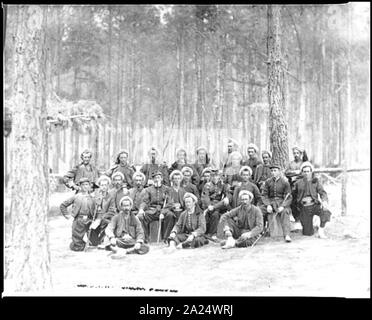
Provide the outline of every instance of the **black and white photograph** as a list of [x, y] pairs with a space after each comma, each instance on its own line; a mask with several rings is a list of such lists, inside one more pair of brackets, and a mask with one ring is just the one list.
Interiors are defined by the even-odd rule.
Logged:
[[[3, 297], [53, 296], [184, 297], [305, 297], [370, 298], [370, 2], [349, 2], [342, 4], [184, 4], [3, 4], [3, 259]], [[136, 311], [138, 316], [155, 314], [177, 318], [177, 313], [233, 316], [233, 305], [216, 303], [178, 310], [144, 305]]]

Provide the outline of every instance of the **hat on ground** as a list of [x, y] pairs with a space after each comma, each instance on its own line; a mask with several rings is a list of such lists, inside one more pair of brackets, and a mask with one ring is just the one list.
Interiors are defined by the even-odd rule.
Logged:
[[302, 163], [300, 167], [300, 171], [304, 170], [302, 169], [306, 167], [310, 167], [311, 171], [312, 171], [314, 170], [313, 165], [308, 161], [306, 161]]
[[181, 179], [183, 179], [183, 175], [181, 171], [177, 170], [173, 170], [175, 171], [172, 171], [169, 177], [170, 180], [172, 181], [174, 175], [180, 175], [181, 177]]
[[240, 191], [238, 196], [239, 196], [240, 199], [244, 194], [247, 194], [250, 198], [251, 201], [254, 197], [253, 193], [247, 190], [242, 190], [243, 191]]
[[161, 175], [159, 176], [163, 177], [163, 173], [162, 172], [158, 170], [158, 171], [153, 172], [152, 174], [152, 178], [154, 178], [156, 176]]
[[183, 167], [181, 170], [182, 174], [183, 174], [188, 171], [189, 173], [190, 171], [191, 175], [193, 175], [193, 171], [192, 168], [191, 168], [187, 166]]
[[120, 172], [118, 171], [116, 172], [112, 175], [112, 179], [113, 181], [116, 176], [120, 176], [124, 182], [125, 178], [123, 174]]
[[270, 165], [270, 169], [275, 168], [279, 169], [280, 170], [281, 170], [281, 166], [279, 164], [275, 163], [274, 163]]
[[80, 185], [83, 183], [87, 182], [90, 183], [90, 180], [88, 178], [84, 177], [80, 179], [78, 183]]
[[242, 166], [240, 170], [239, 171], [239, 175], [242, 175], [243, 171], [244, 171], [248, 170], [250, 174], [251, 177], [252, 173], [252, 169], [248, 166]]
[[122, 202], [125, 201], [129, 201], [131, 203], [131, 207], [133, 207], [133, 201], [129, 196], [125, 196], [121, 198], [119, 202], [120, 207], [122, 206]]
[[195, 203], [199, 200], [198, 199], [194, 194], [188, 192], [184, 194], [183, 200], [184, 200], [189, 197], [193, 199]]
[[136, 171], [136, 173], [135, 171], [132, 177], [133, 181], [137, 176], [140, 176], [143, 180], [143, 182], [146, 178], [145, 175], [141, 172], [140, 171]]
[[269, 151], [265, 150], [261, 152], [261, 156], [263, 156], [265, 154], [269, 155], [270, 158], [272, 158], [272, 153]]
[[249, 143], [247, 149], [247, 150], [252, 148], [253, 149], [254, 149], [256, 153], [258, 152], [258, 148], [255, 144], [251, 143]]
[[96, 184], [99, 185], [100, 185], [101, 181], [108, 181], [108, 184], [111, 184], [111, 180], [108, 176], [104, 175], [102, 175], [97, 179]]

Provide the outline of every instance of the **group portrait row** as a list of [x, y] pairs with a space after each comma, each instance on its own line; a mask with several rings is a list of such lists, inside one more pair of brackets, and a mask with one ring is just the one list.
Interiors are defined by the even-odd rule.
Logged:
[[149, 159], [141, 166], [135, 166], [129, 162], [130, 154], [125, 150], [119, 152], [114, 165], [104, 172], [98, 170], [93, 163], [93, 153], [88, 150], [83, 151], [80, 157], [82, 161], [65, 174], [63, 178], [64, 185], [76, 192], [60, 205], [61, 214], [68, 219], [72, 219], [72, 240], [69, 248], [74, 251], [86, 251], [89, 247], [111, 251], [113, 258], [132, 253], [143, 254], [149, 252], [151, 244], [155, 242], [163, 244], [171, 250], [176, 249], [197, 248], [211, 243], [220, 245], [222, 249], [254, 246], [263, 236], [282, 237], [285, 242], [292, 242], [290, 232], [301, 232], [305, 236], [315, 235], [321, 238], [326, 238], [324, 230], [326, 224], [330, 219], [331, 213], [328, 207], [328, 197], [310, 162], [304, 149], [296, 146], [292, 148], [293, 158], [284, 168], [273, 162], [271, 152], [266, 150], [259, 152], [257, 146], [252, 143], [248, 145], [247, 151], [248, 157], [243, 157], [234, 139], [229, 139], [222, 163], [216, 165], [205, 147], [196, 148], [196, 162], [188, 163], [186, 149], [177, 149], [175, 162], [168, 167], [166, 163], [159, 161], [159, 151], [153, 146], [148, 153]]

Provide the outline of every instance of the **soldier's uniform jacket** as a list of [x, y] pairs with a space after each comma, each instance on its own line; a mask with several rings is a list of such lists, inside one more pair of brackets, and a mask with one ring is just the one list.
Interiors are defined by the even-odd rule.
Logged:
[[270, 164], [267, 165], [263, 164], [259, 164], [256, 169], [256, 173], [255, 173], [253, 181], [259, 186], [265, 182], [268, 178], [272, 177], [271, 169], [270, 168]]
[[85, 194], [79, 193], [75, 195], [64, 201], [60, 206], [60, 210], [63, 215], [66, 216], [68, 212], [67, 211], [67, 207], [68, 207], [73, 204], [72, 212], [71, 216], [75, 218], [81, 213], [81, 209], [82, 207], [84, 202], [86, 201], [88, 212], [84, 213], [84, 215], [88, 216], [91, 220], [93, 218], [96, 206], [96, 203], [94, 197], [90, 194]]
[[162, 184], [160, 187], [156, 187], [153, 185], [145, 189], [143, 195], [142, 202], [140, 205], [139, 209], [145, 210], [149, 209], [151, 211], [163, 209], [164, 201], [166, 198], [166, 205], [164, 209], [171, 209], [173, 206], [173, 201], [171, 197], [170, 196], [170, 187], [166, 186]]
[[183, 198], [186, 192], [186, 191], [183, 187], [179, 187], [178, 192], [174, 187], [170, 187], [170, 196], [174, 204], [176, 203], [180, 203], [182, 211], [185, 207]]
[[307, 179], [307, 177], [302, 177], [304, 178], [298, 179], [294, 185], [293, 194], [294, 201], [295, 199], [297, 203], [300, 203], [302, 199], [306, 196], [310, 196], [314, 201], [316, 204], [319, 203], [318, 195], [319, 195], [322, 201], [328, 202], [328, 198], [327, 194], [322, 185], [317, 177], [314, 177], [310, 180]]
[[94, 198], [97, 208], [97, 213], [96, 218], [100, 219], [104, 219], [111, 220], [111, 218], [115, 215], [116, 211], [116, 209], [113, 196], [108, 191], [105, 195], [99, 190], [95, 192]]
[[132, 177], [135, 171], [135, 168], [132, 166], [128, 165], [128, 164], [124, 166], [120, 164], [116, 164], [108, 170], [105, 174], [110, 177], [112, 177], [113, 174], [117, 172], [121, 172], [124, 176], [124, 182], [126, 182], [129, 187], [132, 187], [133, 185]]
[[72, 188], [73, 189], [79, 182], [81, 178], [88, 178], [92, 185], [93, 184], [94, 184], [96, 180], [97, 180], [99, 176], [99, 172], [97, 168], [91, 165], [92, 164], [85, 165], [81, 163], [81, 164], [77, 165], [69, 171], [67, 173], [63, 178], [64, 183], [68, 188]]
[[112, 196], [115, 209], [115, 211], [116, 213], [120, 211], [120, 201], [126, 194], [124, 194], [124, 187], [123, 187], [119, 189], [118, 190], [114, 188], [109, 191], [110, 195]]
[[189, 182], [190, 183], [186, 183], [185, 181], [182, 181], [181, 184], [185, 191], [194, 194], [199, 200], [200, 196], [197, 186], [193, 184]]
[[[276, 180], [274, 177], [272, 177], [266, 180], [262, 192], [262, 201], [265, 206], [271, 205], [275, 209], [281, 206], [285, 208], [290, 206], [292, 199], [291, 190], [288, 180], [281, 176]], [[285, 201], [283, 200], [287, 197]]]
[[232, 207], [235, 208], [240, 205], [239, 204], [239, 192], [243, 190], [247, 190], [251, 192], [254, 196], [253, 202], [251, 202], [255, 205], [261, 205], [262, 203], [262, 197], [260, 192], [257, 186], [251, 182], [247, 182], [243, 183], [235, 188], [234, 191], [232, 199]]
[[196, 185], [199, 183], [200, 179], [199, 175], [195, 167], [191, 164], [186, 163], [184, 164], [179, 164], [177, 161], [173, 163], [169, 169], [169, 176], [174, 170], [178, 170], [180, 171], [185, 167], [189, 167], [193, 170], [193, 174], [191, 177], [191, 182]]
[[133, 205], [132, 210], [139, 210], [140, 204], [142, 203], [144, 192], [144, 188], [142, 185], [140, 188], [134, 187], [129, 190], [129, 195], [130, 197], [133, 201]]
[[146, 177], [145, 184], [146, 186], [148, 181], [148, 180], [152, 178], [153, 173], [160, 171], [162, 173], [163, 177], [163, 182], [165, 185], [169, 185], [169, 179], [168, 170], [167, 166], [163, 164], [159, 164], [155, 163], [156, 164], [148, 163], [146, 164], [144, 164], [140, 170], [145, 176]]
[[127, 219], [124, 218], [124, 214], [120, 211], [119, 214], [115, 215], [110, 222], [107, 227], [105, 231], [106, 235], [110, 238], [114, 237], [119, 238], [125, 237], [124, 235], [128, 234], [134, 239], [138, 242], [144, 243], [144, 232], [140, 221], [137, 216], [132, 213], [129, 214], [129, 218]]
[[190, 216], [191, 225], [188, 224], [188, 219], [189, 219], [187, 210], [183, 211], [174, 227], [173, 226], [172, 232], [179, 233], [193, 234], [196, 237], [203, 235], [206, 231], [206, 222], [205, 217], [203, 213], [200, 208], [196, 207], [195, 206], [195, 210]]
[[253, 238], [258, 235], [262, 232], [263, 228], [263, 216], [261, 211], [257, 206], [251, 205], [249, 209], [244, 209], [240, 204], [240, 206], [227, 212], [222, 215], [220, 220], [220, 224], [224, 224], [228, 218], [233, 219], [236, 223], [239, 229], [243, 230], [243, 232], [250, 231]]
[[254, 179], [255, 175], [258, 165], [262, 164], [262, 162], [257, 158], [259, 157], [252, 158], [254, 159], [249, 158], [243, 162], [244, 167], [245, 166], [249, 166], [252, 170], [252, 179]]
[[290, 183], [291, 185], [301, 178], [301, 174], [296, 173], [295, 171], [299, 171], [302, 164], [304, 162], [300, 160], [301, 161], [297, 162], [293, 160], [286, 166], [285, 170], [285, 174], [288, 179], [290, 179]]
[[213, 205], [217, 210], [223, 207], [224, 207], [223, 201], [222, 201], [225, 196], [229, 199], [229, 203], [231, 204], [232, 198], [232, 196], [230, 192], [230, 187], [229, 185], [224, 183], [220, 180], [215, 184], [212, 182], [206, 183], [203, 189], [202, 196], [201, 195], [202, 208], [205, 209], [210, 205]]

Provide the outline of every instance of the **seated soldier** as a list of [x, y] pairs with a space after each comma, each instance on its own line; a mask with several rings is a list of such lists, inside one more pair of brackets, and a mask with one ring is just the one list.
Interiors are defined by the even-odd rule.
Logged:
[[129, 188], [133, 186], [133, 184], [132, 177], [135, 171], [136, 171], [134, 167], [128, 163], [129, 152], [127, 150], [123, 150], [118, 154], [116, 158], [115, 163], [110, 169], [106, 171], [106, 175], [111, 178], [112, 176], [115, 172], [120, 172], [123, 174], [124, 178], [124, 182], [126, 183], [128, 189]]
[[100, 175], [98, 169], [89, 162], [91, 162], [92, 154], [89, 150], [84, 150], [81, 155], [82, 162], [70, 170], [66, 174], [63, 178], [63, 181], [66, 187], [70, 188], [78, 193], [80, 189], [79, 182], [81, 178], [87, 178], [90, 183], [90, 187], [89, 192], [91, 192], [97, 187], [95, 183], [99, 176]]
[[141, 168], [140, 171], [144, 174], [146, 178], [145, 182], [145, 186], [149, 186], [153, 184], [153, 182], [152, 178], [154, 173], [160, 171], [162, 174], [162, 178], [163, 182], [165, 185], [169, 185], [169, 178], [167, 165], [165, 163], [160, 163], [159, 158], [159, 154], [158, 150], [154, 147], [153, 147], [149, 150], [148, 154], [149, 158], [149, 162], [144, 164]]
[[164, 238], [166, 242], [171, 232], [181, 213], [185, 209], [184, 205], [184, 201], [183, 199], [186, 192], [181, 186], [181, 183], [183, 176], [180, 170], [174, 170], [170, 175], [171, 184], [170, 191], [170, 197], [173, 202], [173, 206], [172, 210], [168, 211], [164, 218], [164, 234], [163, 238]]
[[113, 187], [109, 192], [113, 199], [115, 207], [115, 212], [119, 212], [120, 208], [120, 206], [119, 202], [122, 197], [127, 195], [129, 194], [129, 190], [127, 188], [127, 183], [126, 185], [124, 175], [120, 172], [115, 172], [112, 176], [112, 183]]
[[197, 187], [192, 183], [193, 169], [190, 167], [186, 166], [182, 168], [181, 172], [183, 176], [182, 183], [181, 181], [181, 185], [185, 190], [187, 192], [193, 193], [198, 199], [200, 196]]
[[202, 170], [200, 178], [201, 177], [198, 187], [199, 194], [202, 194], [203, 189], [205, 184], [211, 181], [211, 168], [208, 167]]
[[[328, 208], [328, 199], [327, 194], [319, 180], [313, 173], [313, 165], [309, 162], [304, 162], [301, 166], [301, 170], [303, 177], [294, 183], [293, 197], [295, 197], [299, 213], [299, 218], [303, 228], [302, 231], [303, 235], [308, 235], [310, 236], [314, 234], [313, 219], [314, 215], [320, 216], [320, 227], [318, 231], [318, 236], [323, 239], [326, 238], [324, 231], [325, 224], [330, 220], [331, 213]], [[319, 201], [319, 194], [321, 201]]]
[[234, 190], [234, 188], [242, 182], [241, 176], [240, 176], [239, 172], [242, 166], [241, 167], [241, 162], [243, 158], [242, 154], [238, 151], [234, 151], [229, 155], [228, 165], [225, 171], [224, 176], [224, 182], [230, 185], [231, 189]]
[[185, 248], [196, 248], [208, 244], [208, 240], [204, 236], [206, 229], [206, 224], [204, 215], [200, 208], [196, 206], [198, 200], [195, 195], [191, 193], [187, 193], [184, 195], [184, 199], [186, 210], [182, 212], [176, 224], [172, 230], [168, 239], [169, 245], [170, 247]]
[[[192, 164], [187, 163], [187, 154], [185, 150], [186, 149], [180, 149], [176, 150], [176, 154], [177, 160], [170, 166], [169, 170], [169, 174], [170, 174], [175, 170], [181, 170], [185, 167], [192, 167]], [[196, 170], [193, 170], [192, 177], [191, 175], [191, 180], [192, 184], [197, 185], [199, 182], [200, 178]]]
[[267, 151], [262, 151], [261, 155], [262, 155], [263, 164], [256, 165], [258, 166], [257, 167], [255, 175], [253, 180], [262, 192], [262, 190], [263, 186], [266, 180], [272, 176], [270, 168], [271, 161], [272, 157], [271, 152]]
[[73, 204], [73, 208], [71, 216], [74, 218], [72, 225], [72, 241], [70, 245], [70, 249], [74, 251], [84, 251], [86, 244], [84, 240], [83, 241], [84, 237], [88, 231], [93, 219], [96, 210], [95, 201], [92, 195], [89, 193], [91, 188], [91, 181], [87, 178], [81, 178], [79, 182], [79, 192], [70, 198], [64, 201], [60, 206], [60, 210], [63, 216], [67, 219], [69, 219], [69, 216], [67, 216], [67, 207]]
[[292, 199], [291, 191], [289, 183], [281, 174], [281, 167], [277, 164], [271, 164], [270, 167], [273, 177], [266, 180], [263, 188], [262, 197], [263, 205], [261, 206], [261, 210], [264, 216], [264, 219], [268, 221], [271, 236], [273, 236], [273, 229], [271, 228], [273, 220], [275, 219], [274, 224], [278, 215], [280, 223], [283, 233], [286, 242], [291, 242], [290, 233], [290, 217], [291, 211], [290, 206]]
[[133, 182], [134, 186], [129, 191], [129, 195], [133, 201], [133, 205], [132, 209], [131, 209], [134, 214], [137, 215], [141, 202], [142, 204], [142, 199], [144, 192], [144, 187], [145, 179], [146, 179], [143, 173], [141, 172], [135, 172], [132, 177]]
[[109, 186], [111, 182], [110, 178], [104, 175], [102, 175], [97, 181], [96, 183], [99, 187], [99, 189], [95, 191], [94, 198], [95, 200], [97, 213], [96, 214], [96, 218], [90, 226], [91, 231], [90, 234], [90, 240], [92, 245], [95, 246], [99, 245], [103, 240], [105, 235], [104, 231], [108, 224], [116, 213], [116, 209], [112, 195], [108, 191]]
[[230, 188], [228, 184], [223, 183], [220, 172], [216, 167], [211, 170], [212, 179], [211, 177], [211, 182], [205, 184], [202, 195], [201, 200], [202, 204], [202, 208], [205, 214], [207, 227], [206, 234], [212, 241], [217, 241], [217, 227], [220, 219], [220, 215], [227, 211], [227, 210], [231, 208], [230, 204], [232, 200], [232, 197], [230, 192]]
[[139, 207], [138, 217], [142, 224], [145, 234], [145, 242], [147, 243], [149, 240], [149, 224], [153, 221], [161, 220], [158, 222], [161, 223], [164, 218], [169, 212], [173, 207], [173, 201], [170, 195], [170, 190], [168, 186], [163, 185], [163, 177], [162, 172], [158, 171], [153, 174], [153, 178], [154, 184], [144, 190], [142, 201]]
[[219, 237], [221, 237], [221, 230], [223, 233], [222, 237], [227, 238], [227, 240], [221, 242], [222, 248], [227, 249], [235, 247], [247, 247], [253, 244], [263, 230], [263, 216], [259, 207], [254, 206], [252, 203], [254, 196], [250, 191], [246, 190], [239, 191], [240, 205], [236, 208], [223, 214], [221, 217], [218, 229], [219, 229]]
[[149, 251], [149, 247], [144, 242], [144, 232], [141, 224], [138, 218], [135, 216], [131, 210], [133, 203], [132, 199], [128, 196], [124, 196], [120, 201], [120, 211], [110, 222], [105, 231], [110, 243], [109, 248], [116, 253], [111, 258], [119, 258], [126, 254], [136, 253], [139, 254], [145, 254]]
[[239, 194], [242, 190], [246, 190], [250, 191], [254, 195], [253, 204], [256, 206], [261, 206], [262, 204], [262, 198], [260, 192], [258, 188], [255, 184], [250, 181], [250, 177], [252, 176], [252, 171], [250, 167], [248, 166], [243, 166], [240, 170], [239, 174], [241, 177], [243, 181], [240, 186], [235, 187], [232, 199], [232, 207], [235, 208], [239, 206]]

